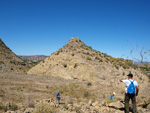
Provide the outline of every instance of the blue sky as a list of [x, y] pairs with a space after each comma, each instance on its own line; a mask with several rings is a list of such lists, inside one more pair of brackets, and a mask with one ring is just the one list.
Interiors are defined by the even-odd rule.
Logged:
[[145, 47], [146, 49], [150, 49], [149, 44], [150, 46], [150, 0], [0, 0], [0, 36], [5, 43], [10, 48], [18, 55], [50, 55], [51, 53], [56, 51], [64, 45], [69, 41], [71, 37], [75, 36], [80, 38], [83, 42], [95, 49], [102, 52], [106, 53], [116, 58], [121, 57], [124, 55], [123, 58], [131, 57], [129, 54], [132, 49], [134, 48], [134, 44], [138, 45], [140, 51], [140, 48]]

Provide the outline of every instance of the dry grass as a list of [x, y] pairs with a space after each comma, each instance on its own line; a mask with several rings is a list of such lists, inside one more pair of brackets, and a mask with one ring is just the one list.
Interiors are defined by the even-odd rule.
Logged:
[[94, 86], [89, 86], [88, 87], [87, 82], [82, 82], [75, 80], [67, 80], [60, 78], [57, 77], [57, 78], [49, 76], [42, 76], [28, 75], [24, 75], [6, 74], [0, 74], [0, 96], [4, 105], [8, 102], [12, 102], [16, 104], [19, 104], [30, 107], [34, 107], [35, 105], [35, 101], [39, 101], [48, 98], [55, 98], [56, 92], [59, 91], [60, 91], [62, 99], [63, 100], [65, 100], [69, 95], [69, 98], [73, 98], [77, 101], [87, 100], [87, 101], [91, 99], [92, 98], [99, 98], [96, 93], [96, 90], [92, 88]]

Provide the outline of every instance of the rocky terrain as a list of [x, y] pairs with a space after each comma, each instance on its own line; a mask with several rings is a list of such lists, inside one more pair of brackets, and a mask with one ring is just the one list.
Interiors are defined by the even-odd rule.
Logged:
[[132, 61], [118, 58], [114, 58], [108, 55], [95, 50], [88, 46], [84, 43], [78, 38], [76, 37], [72, 37], [70, 41], [62, 48], [61, 48], [56, 52], [46, 58], [28, 71], [28, 74], [43, 75], [48, 75], [57, 77], [61, 77], [67, 79], [71, 79], [83, 81], [97, 82], [107, 87], [112, 87], [112, 89], [116, 88], [121, 91], [122, 88], [123, 90], [124, 85], [119, 85], [118, 86], [119, 82], [118, 80], [122, 78], [126, 78], [126, 75], [130, 72], [131, 72], [135, 75], [134, 77], [140, 85], [141, 94], [146, 96], [143, 99], [147, 98], [146, 94], [148, 93], [146, 89], [148, 87], [150, 80], [149, 82], [148, 76], [143, 73]]
[[[120, 94], [119, 91], [114, 86], [114, 88], [106, 85], [106, 86], [99, 83], [93, 83], [85, 81], [72, 80], [68, 80], [57, 77], [47, 76], [43, 75], [39, 76], [33, 75], [27, 75], [5, 74], [1, 74], [0, 72], [0, 112], [3, 113], [58, 113], [124, 113], [124, 93]], [[145, 101], [139, 102], [140, 97], [145, 98], [140, 93], [137, 99], [138, 99], [137, 107], [138, 109], [138, 113], [149, 113], [150, 111], [150, 105], [149, 100]], [[58, 90], [59, 92], [60, 90], [61, 99], [60, 104], [56, 104], [56, 101], [55, 96]], [[115, 98], [112, 102], [108, 99], [111, 92], [115, 90], [116, 89], [116, 94]], [[123, 83], [119, 83], [120, 86]], [[130, 106], [132, 112], [132, 108], [130, 104]], [[107, 90], [105, 90], [106, 88], [107, 86]], [[147, 89], [149, 88], [148, 86]]]
[[[134, 76], [134, 79], [138, 82], [140, 91], [137, 100], [138, 113], [150, 113], [150, 80], [144, 71], [137, 67], [132, 61], [118, 58], [114, 58], [104, 53], [95, 50], [83, 43], [80, 39], [76, 37], [72, 37], [70, 41], [62, 48], [60, 48], [57, 52], [53, 53], [28, 71], [28, 74], [23, 73], [17, 74], [15, 73], [22, 71], [26, 64], [16, 64], [16, 62], [24, 62], [19, 58], [1, 41], [1, 45], [0, 48], [3, 53], [0, 58], [3, 63], [0, 64], [2, 68], [0, 75], [0, 112], [14, 113], [79, 113], [124, 113], [124, 91], [125, 85], [118, 80], [123, 78], [127, 78], [128, 73], [132, 72]], [[59, 90], [61, 94], [61, 102], [59, 105], [55, 103], [55, 95]], [[112, 92], [116, 92], [115, 100], [111, 102], [108, 98]], [[10, 66], [14, 66], [11, 71]], [[11, 56], [9, 59], [6, 57]], [[12, 63], [13, 60], [15, 63]]]
[[0, 72], [3, 73], [13, 73], [11, 72], [15, 73], [13, 72], [18, 73], [24, 73], [26, 70], [28, 66], [27, 65], [24, 61], [20, 59], [17, 55], [12, 52], [12, 50], [7, 47], [1, 39], [0, 40]]

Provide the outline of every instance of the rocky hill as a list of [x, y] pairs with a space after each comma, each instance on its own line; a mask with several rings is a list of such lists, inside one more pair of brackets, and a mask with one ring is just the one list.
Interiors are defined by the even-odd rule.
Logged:
[[102, 53], [93, 49], [89, 46], [88, 46], [84, 43], [78, 38], [76, 37], [72, 37], [70, 41], [62, 48], [60, 49], [56, 52], [42, 61], [37, 65], [30, 70], [29, 71], [28, 73], [31, 74], [44, 75], [59, 76], [68, 79], [75, 79], [93, 81], [94, 79], [94, 81], [99, 79], [103, 80], [108, 78], [109, 77], [117, 76], [121, 75], [125, 75], [129, 73], [131, 71], [134, 73], [137, 67], [132, 61], [118, 58], [114, 58], [104, 53]]
[[42, 55], [33, 55], [31, 56], [19, 56], [21, 59], [27, 62], [37, 62], [41, 61], [47, 57], [48, 56]]
[[150, 80], [133, 62], [129, 60], [125, 60], [120, 58], [114, 58], [104, 53], [102, 53], [93, 49], [89, 46], [88, 46], [84, 43], [78, 38], [76, 37], [72, 37], [70, 41], [56, 52], [52, 54], [32, 68], [28, 71], [28, 74], [43, 75], [48, 75], [57, 77], [61, 77], [67, 79], [73, 79], [81, 81], [90, 81], [96, 83], [101, 84], [101, 91], [103, 92], [114, 91], [118, 92], [119, 95], [124, 95], [124, 88], [125, 88], [124, 84], [120, 84], [119, 80], [122, 78], [127, 78], [126, 74], [127, 75], [130, 71], [134, 74], [134, 78], [140, 85], [140, 92], [142, 96], [143, 97], [139, 97], [138, 101], [141, 102], [146, 101], [150, 99], [150, 96], [146, 95], [150, 93], [149, 84]]
[[24, 61], [20, 59], [17, 55], [12, 52], [12, 50], [7, 47], [4, 42], [0, 39], [0, 72], [3, 73], [9, 72], [13, 73], [12, 72], [18, 73], [22, 72], [21, 73], [25, 71], [27, 67], [27, 66], [24, 62]]

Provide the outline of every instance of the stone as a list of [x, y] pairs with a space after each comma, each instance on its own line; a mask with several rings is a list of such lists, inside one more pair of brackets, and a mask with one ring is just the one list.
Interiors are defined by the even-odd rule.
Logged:
[[147, 109], [150, 109], [150, 104], [148, 104]]
[[86, 106], [86, 109], [89, 110], [90, 110], [90, 106]]
[[51, 102], [50, 104], [51, 106], [55, 106], [55, 103]]
[[115, 102], [113, 102], [109, 104], [108, 103], [108, 107], [113, 107], [111, 108], [119, 109], [124, 108], [124, 104], [119, 101]]
[[95, 106], [99, 104], [98, 100], [97, 102], [96, 100], [93, 104], [92, 102], [92, 106]]
[[90, 106], [92, 106], [92, 103], [95, 101], [91, 100], [88, 102], [89, 107]]
[[33, 108], [27, 108], [24, 113], [33, 113]]

